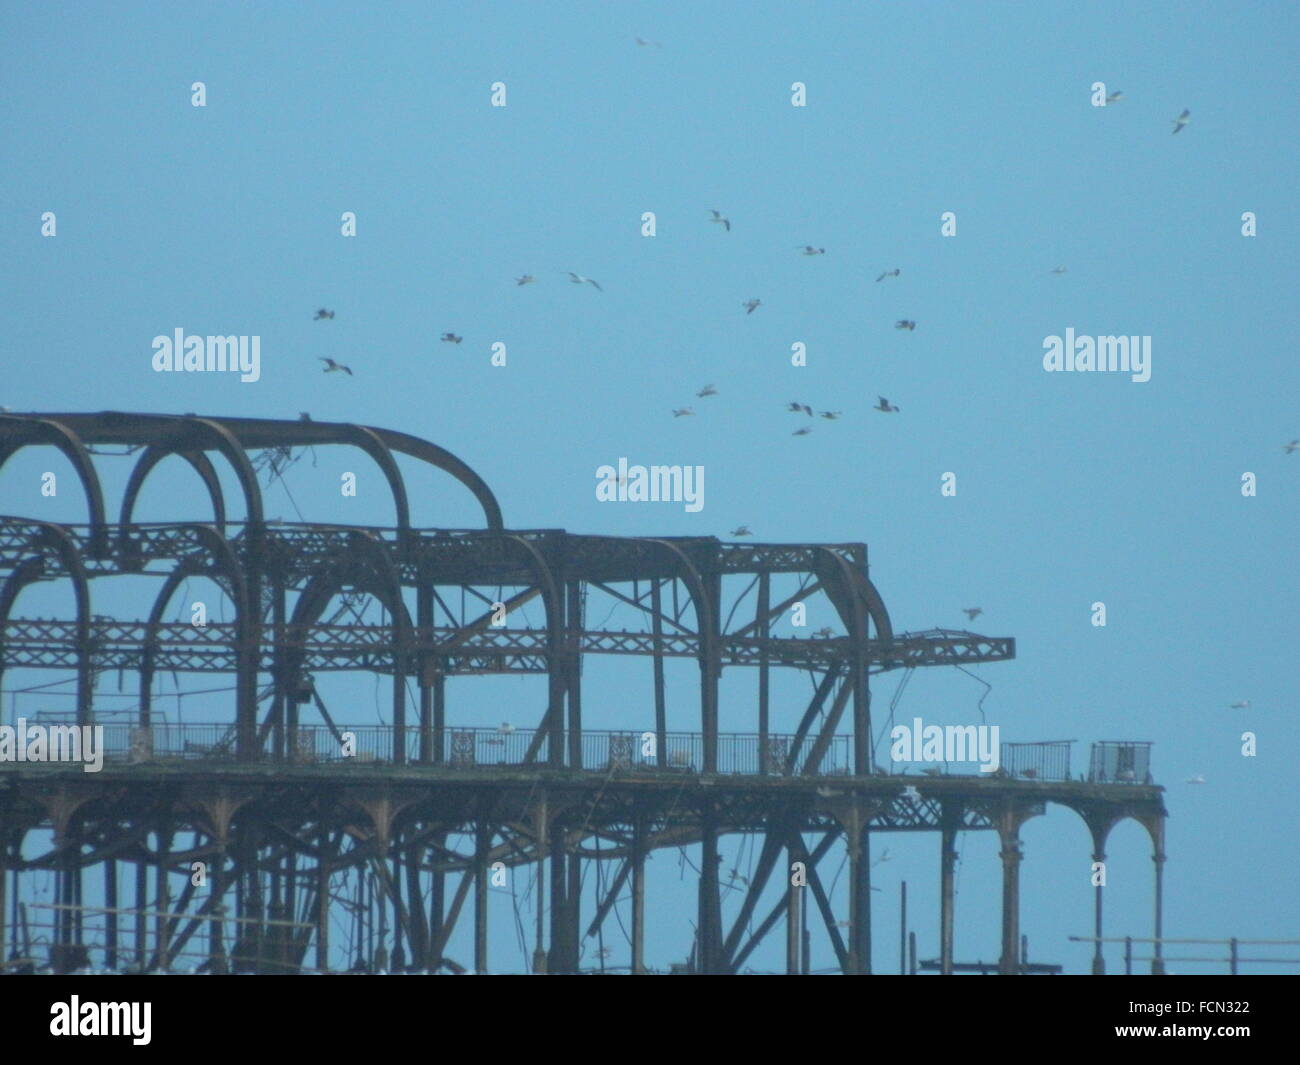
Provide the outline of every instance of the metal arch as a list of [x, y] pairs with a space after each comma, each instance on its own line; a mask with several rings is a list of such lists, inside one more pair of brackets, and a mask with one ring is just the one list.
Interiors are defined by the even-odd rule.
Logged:
[[719, 635], [717, 631], [717, 617], [701, 573], [685, 552], [671, 542], [653, 538], [634, 538], [638, 542], [655, 545], [677, 559], [681, 569], [680, 575], [688, 587], [696, 612], [701, 672], [701, 729], [703, 736], [703, 772], [715, 772], [717, 767], [718, 707], [718, 682], [721, 672]]
[[396, 511], [397, 527], [401, 536], [410, 531], [409, 501], [404, 480], [390, 449], [372, 428], [352, 423], [343, 423], [343, 428], [351, 438], [350, 442], [367, 453], [380, 468], [388, 482]]
[[18, 415], [0, 415], [0, 429], [8, 423], [21, 423], [25, 428], [16, 433], [0, 432], [0, 436], [9, 437], [0, 447], [0, 469], [18, 450], [35, 443], [46, 443], [57, 447], [68, 459], [73, 466], [81, 482], [88, 506], [92, 543], [97, 551], [103, 549], [106, 524], [106, 515], [102, 485], [89, 452], [79, 435], [61, 422], [48, 418]]
[[[188, 526], [211, 556], [217, 569], [228, 578], [236, 610], [237, 632], [242, 651], [247, 654], [251, 631], [256, 629], [256, 612], [250, 600], [248, 585], [240, 562], [224, 536], [212, 526], [195, 525]], [[157, 642], [157, 630], [167, 605], [183, 581], [193, 576], [208, 576], [198, 566], [197, 560], [191, 556], [181, 560], [167, 576], [154, 601], [146, 626], [146, 638], [142, 649], [140, 670], [141, 727], [148, 727], [152, 698], [153, 661]], [[244, 692], [241, 684], [237, 693], [237, 721], [241, 710], [248, 711], [240, 705]]]
[[[350, 560], [342, 560], [312, 577], [299, 596], [290, 622], [291, 630], [315, 623], [331, 598], [347, 584], [366, 590], [387, 606], [392, 617], [393, 677], [393, 762], [400, 764], [405, 763], [405, 677], [404, 660], [409, 654], [413, 627], [402, 594], [400, 575], [377, 537], [368, 532], [355, 532], [352, 539], [366, 548], [358, 556], [367, 560], [363, 572], [346, 581]], [[295, 643], [291, 637], [285, 654], [284, 673], [279, 679], [280, 683], [301, 670], [307, 654], [305, 638]]]
[[188, 426], [201, 426], [216, 438], [215, 448], [221, 451], [231, 463], [243, 491], [247, 509], [247, 521], [259, 527], [264, 519], [261, 490], [254, 471], [242, 443], [219, 420], [200, 417], [186, 417], [178, 420]]
[[459, 481], [473, 493], [483, 510], [488, 530], [495, 532], [503, 531], [504, 525], [499, 504], [486, 482], [472, 469], [452, 453], [436, 445], [407, 434], [375, 427], [373, 432], [381, 443], [389, 449], [417, 459], [444, 471]]
[[[535, 545], [523, 537], [502, 532], [503, 542], [512, 542], [522, 547], [532, 564], [541, 589], [546, 616], [547, 642], [548, 703], [544, 726], [538, 731], [549, 734], [548, 760], [553, 766], [563, 763], [564, 742], [563, 706], [566, 688], [566, 671], [573, 666], [562, 651], [564, 601], [554, 574], [549, 564]], [[576, 662], [577, 650], [572, 653], [572, 660]]]
[[[80, 552], [73, 537], [59, 524], [37, 521], [32, 523], [42, 530], [33, 538], [32, 547], [38, 550], [54, 549], [59, 556], [64, 570], [73, 583], [77, 614], [77, 724], [90, 724], [91, 708], [91, 672], [89, 659], [91, 610], [88, 575]], [[7, 623], [13, 605], [23, 588], [38, 581], [45, 571], [43, 555], [28, 559], [15, 568], [0, 590], [0, 627]], [[3, 659], [0, 657], [0, 674], [3, 674]]]
[[188, 462], [202, 478], [212, 503], [216, 528], [224, 536], [226, 517], [224, 495], [215, 468], [202, 450], [189, 450], [183, 451], [151, 443], [133, 468], [123, 495], [119, 524], [124, 527], [121, 535], [126, 536], [126, 527], [131, 525], [136, 501], [146, 479], [154, 467], [167, 457], [174, 454]]

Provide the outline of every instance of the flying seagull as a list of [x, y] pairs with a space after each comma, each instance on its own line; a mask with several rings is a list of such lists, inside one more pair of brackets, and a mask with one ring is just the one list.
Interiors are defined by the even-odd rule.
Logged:
[[1174, 135], [1190, 122], [1190, 110], [1184, 109], [1180, 115], [1173, 122], [1174, 128], [1172, 132]]
[[440, 337], [441, 341], [459, 344], [463, 341], [463, 336], [459, 336], [451, 332], [446, 332]]
[[635, 38], [637, 44], [642, 47], [651, 46], [663, 48], [659, 42], [655, 42], [644, 39], [637, 35]]
[[716, 388], [712, 384], [708, 384], [696, 393], [697, 397], [703, 398], [706, 397], [718, 395]]
[[799, 248], [805, 256], [812, 256], [825, 254], [825, 248], [816, 248], [810, 245], [806, 245]]
[[975, 607], [977, 608], [962, 608], [963, 612], [967, 614], [968, 618], [972, 621], [983, 612], [981, 608]]
[[521, 286], [536, 282], [536, 279], [533, 275], [525, 274], [520, 277], [515, 279], [517, 286]]
[[743, 304], [748, 314], [750, 314], [761, 305], [761, 300], [757, 299], [750, 299]]
[[731, 226], [730, 220], [722, 215], [718, 210], [712, 208], [711, 212], [713, 216], [710, 221], [713, 223], [722, 224], [729, 233]]
[[1067, 268], [1063, 266], [1058, 266], [1050, 271], [1051, 274], [1056, 275], [1061, 275], [1067, 272]]
[[881, 864], [890, 860], [888, 848], [884, 848], [878, 858], [873, 862], [873, 866]]
[[753, 534], [747, 525], [740, 525], [728, 534], [737, 537], [749, 536]]
[[695, 414], [693, 408], [687, 407], [685, 408], [679, 408], [672, 411], [674, 417], [689, 416]]
[[577, 284], [587, 283], [591, 285], [599, 291], [603, 292], [601, 286], [595, 281], [572, 272], [567, 272], [572, 283]]
[[319, 360], [327, 364], [323, 372], [328, 373], [342, 371], [352, 376], [352, 371], [348, 366], [341, 364], [330, 358], [318, 357]]
[[912, 320], [900, 320], [895, 323], [895, 329], [914, 331], [917, 323]]
[[842, 412], [838, 411], [821, 411], [820, 416], [827, 420], [835, 420], [842, 416]]
[[793, 432], [792, 435], [807, 435], [812, 432], [811, 428], [805, 426]]
[[1284, 449], [1285, 453], [1290, 454], [1297, 450], [1300, 450], [1300, 440], [1294, 440], [1284, 445]]
[[1206, 782], [1204, 777], [1199, 774], [1186, 780], [1186, 784], [1203, 784]]
[[901, 409], [896, 405], [892, 405], [884, 396], [878, 396], [878, 405], [871, 409], [883, 412], [897, 412]]
[[1246, 709], [1250, 708], [1251, 704], [1249, 700], [1241, 700], [1230, 704], [1230, 709]]
[[876, 280], [877, 283], [889, 277], [899, 277], [901, 273], [900, 268], [895, 268], [894, 270], [881, 273]]
[[812, 418], [813, 412], [811, 407], [805, 404], [798, 403], [797, 401], [793, 401], [788, 404], [787, 410], [790, 412], [805, 413]]
[[321, 320], [332, 319], [336, 316], [334, 311], [321, 308], [316, 313], [313, 320]]
[[1108, 94], [1106, 98], [1106, 103], [1108, 104], [1118, 102], [1124, 98], [1124, 94], [1123, 91], [1117, 90]]

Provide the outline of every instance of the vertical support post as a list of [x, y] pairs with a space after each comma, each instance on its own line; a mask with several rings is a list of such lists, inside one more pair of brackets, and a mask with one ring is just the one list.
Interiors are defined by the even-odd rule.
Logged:
[[[224, 905], [225, 883], [225, 842], [224, 838], [219, 841], [209, 880], [211, 885], [210, 892], [215, 901], [212, 910], [213, 919], [209, 923], [209, 970], [214, 973], [225, 973], [227, 970], [224, 947]], [[112, 907], [116, 903], [108, 903]]]
[[655, 652], [653, 657], [657, 763], [661, 768], [668, 764], [666, 745], [667, 740], [664, 667], [662, 651], [663, 626], [661, 613], [662, 609], [661, 581], [655, 576], [652, 580], [651, 598], [652, 602], [652, 628], [655, 644]]
[[704, 611], [696, 610], [700, 629], [703, 753], [702, 773], [716, 773], [718, 769], [718, 701], [721, 666], [720, 659], [720, 624], [721, 576], [717, 573], [707, 573], [701, 576], [708, 608]]
[[538, 974], [547, 973], [547, 957], [544, 944], [546, 901], [546, 858], [549, 835], [549, 807], [546, 794], [539, 796], [535, 822], [535, 838], [537, 859], [536, 880], [536, 910], [535, 943], [533, 955], [533, 973]]
[[1001, 856], [1003, 867], [1002, 913], [1002, 939], [999, 972], [1004, 975], [1018, 974], [1021, 970], [1018, 963], [1019, 947], [1019, 869], [1023, 857], [1015, 821], [1008, 821], [998, 829], [1002, 840]]
[[955, 819], [950, 812], [949, 806], [946, 802], [941, 805], [941, 898], [940, 971], [942, 975], [953, 975], [955, 871], [955, 866], [957, 855], [955, 847], [956, 829]]
[[157, 914], [155, 920], [156, 963], [164, 973], [169, 970], [169, 917], [170, 901], [168, 877], [168, 870], [171, 835], [170, 827], [165, 824], [160, 824], [157, 835], [158, 843], [158, 852], [156, 872], [156, 904]]
[[488, 974], [487, 950], [488, 861], [491, 837], [491, 828], [484, 814], [480, 813], [476, 831], [474, 869], [475, 884], [474, 939], [474, 960], [476, 974]]
[[796, 847], [793, 842], [787, 848], [787, 866], [785, 877], [787, 882], [786, 905], [786, 975], [796, 975], [800, 973], [801, 935], [801, 926], [800, 913], [802, 888], [793, 883], [793, 867], [796, 862], [802, 860], [802, 847]]
[[632, 864], [632, 919], [631, 964], [633, 975], [645, 974], [644, 944], [645, 916], [645, 817], [639, 811], [634, 817], [631, 860]]
[[[419, 760], [423, 765], [434, 761], [433, 752], [432, 694], [435, 661], [422, 653], [419, 658], [420, 716]], [[417, 642], [432, 643], [433, 611], [432, 586], [427, 575], [421, 571], [416, 591], [417, 607]]]
[[565, 656], [568, 693], [568, 763], [570, 768], [577, 770], [582, 769], [581, 661], [581, 633], [583, 629], [581, 582], [574, 580], [567, 583], [567, 601], [566, 614], [569, 629], [573, 636], [574, 647], [571, 655]]
[[1163, 955], [1163, 876], [1165, 857], [1163, 846], [1163, 821], [1157, 840], [1157, 848], [1153, 858], [1155, 865], [1155, 913], [1154, 948], [1151, 975], [1165, 975]]
[[[105, 908], [111, 911], [106, 916], [105, 968], [115, 970], [117, 966], [119, 915], [115, 912], [118, 908], [118, 883], [116, 858], [107, 858], [104, 864], [104, 886]], [[3, 949], [3, 891], [3, 867], [0, 863], [0, 954]]]
[[[0, 834], [0, 972], [3, 972], [6, 955], [5, 947], [6, 933], [7, 880], [6, 841]], [[109, 907], [113, 907], [116, 903], [105, 903]], [[115, 921], [110, 927], [115, 931]]]
[[436, 671], [433, 678], [433, 762], [440, 765], [444, 760], [444, 753], [446, 749], [445, 732], [446, 676], [439, 661], [436, 666]]
[[758, 771], [761, 776], [769, 773], [770, 687], [770, 664], [767, 642], [770, 638], [770, 575], [766, 570], [759, 575], [758, 600], [756, 608], [757, 636], [761, 643], [759, 663], [759, 685], [758, 730], [759, 734]]
[[[445, 895], [445, 873], [441, 867], [442, 858], [436, 857], [431, 875], [428, 950], [426, 968], [431, 972], [435, 972], [441, 967], [442, 961]], [[440, 855], [446, 843], [447, 832], [438, 832], [434, 838], [434, 855]]]
[[316, 920], [316, 969], [323, 974], [329, 970], [329, 923], [330, 889], [328, 832], [322, 823], [320, 834], [318, 859], [316, 870], [317, 911]]
[[[1105, 966], [1102, 945], [1103, 931], [1103, 894], [1104, 890], [1102, 884], [1097, 884], [1094, 888], [1094, 952], [1091, 969], [1092, 975], [1105, 975]], [[1094, 863], [1105, 863], [1105, 853], [1098, 847], [1091, 856]]]
[[147, 919], [145, 915], [148, 907], [147, 894], [147, 865], [143, 854], [136, 863], [135, 892], [136, 923], [135, 932], [135, 963], [139, 972], [144, 972], [147, 968]]
[[900, 975], [907, 975], [907, 883], [904, 879], [901, 883], [900, 916]]

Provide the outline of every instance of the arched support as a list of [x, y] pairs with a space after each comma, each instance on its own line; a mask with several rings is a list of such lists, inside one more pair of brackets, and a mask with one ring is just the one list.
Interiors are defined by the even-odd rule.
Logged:
[[128, 535], [128, 527], [132, 524], [135, 506], [144, 483], [152, 470], [164, 459], [174, 454], [186, 461], [200, 476], [208, 493], [213, 510], [213, 522], [220, 535], [225, 536], [226, 512], [224, 496], [215, 467], [202, 450], [183, 450], [152, 444], [144, 452], [133, 468], [124, 491], [120, 514], [121, 536], [124, 541]]
[[97, 557], [107, 550], [106, 527], [106, 513], [102, 486], [88, 450], [79, 435], [62, 422], [50, 418], [17, 417], [0, 414], [0, 471], [8, 459], [24, 447], [35, 444], [47, 444], [58, 448], [74, 467], [86, 497], [92, 554]]
[[1153, 845], [1153, 860], [1155, 868], [1154, 895], [1154, 946], [1151, 973], [1155, 975], [1165, 975], [1163, 955], [1163, 888], [1164, 866], [1166, 858], [1164, 847], [1166, 820], [1166, 815], [1162, 812], [1154, 814], [1133, 815], [1147, 830]]

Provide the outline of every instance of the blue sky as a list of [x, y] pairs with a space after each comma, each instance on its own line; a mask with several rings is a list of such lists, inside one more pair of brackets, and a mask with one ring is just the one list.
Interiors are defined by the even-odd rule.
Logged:
[[[445, 4], [9, 5], [0, 14], [0, 255], [9, 268], [1, 291], [0, 402], [16, 410], [137, 410], [356, 421], [425, 436], [461, 456], [493, 486], [510, 526], [625, 535], [717, 535], [746, 522], [761, 541], [867, 541], [875, 580], [899, 630], [966, 626], [960, 607], [981, 604], [980, 631], [1017, 637], [1018, 659], [977, 670], [993, 687], [983, 708], [1006, 740], [1076, 738], [1075, 772], [1095, 739], [1151, 739], [1155, 778], [1170, 788], [1166, 935], [1298, 938], [1296, 610], [1300, 595], [1294, 552], [1300, 458], [1281, 446], [1300, 435], [1295, 327], [1297, 11], [1288, 5]], [[1024, 925], [1034, 957], [1084, 971], [1089, 949], [1065, 939], [1091, 931], [1086, 832], [1073, 815], [1056, 810], [1025, 828]], [[876, 883], [877, 968], [891, 966], [898, 880], [907, 879], [923, 957], [936, 954], [937, 840], [895, 837]], [[261, 336], [261, 381], [151, 372], [152, 338], [175, 330]], [[706, 507], [597, 503], [593, 470], [616, 459], [705, 466]], [[996, 958], [999, 875], [992, 836], [964, 841], [958, 900], [958, 958]], [[1151, 336], [1152, 378], [1043, 372], [1042, 338], [1066, 332]], [[1128, 823], [1112, 836], [1107, 933], [1150, 935], [1151, 862], [1143, 831]], [[333, 487], [352, 457], [324, 452], [288, 479], [298, 506], [312, 520], [388, 521]], [[981, 685], [953, 670], [915, 675], [898, 711], [941, 721], [974, 722]], [[32, 486], [52, 460], [27, 451], [0, 473], [0, 511], [81, 520], [75, 499], [42, 500]], [[145, 493], [142, 519], [204, 517], [199, 494], [171, 463]], [[665, 894], [654, 964], [683, 958], [676, 851], [656, 857]], [[466, 498], [429, 477], [414, 506], [418, 524], [466, 526], [477, 518]], [[628, 727], [617, 671], [598, 668], [588, 680], [583, 705], [592, 727]], [[453, 683], [454, 717], [494, 724], [513, 682]], [[845, 413], [796, 438], [790, 399]], [[518, 958], [502, 919], [492, 949], [504, 969]], [[751, 713], [738, 690], [722, 718], [740, 731]], [[1126, 96], [1106, 109], [1089, 106], [1094, 81]], [[293, 502], [273, 487], [267, 515], [295, 518]], [[321, 355], [349, 364], [356, 376], [320, 373]], [[341, 212], [357, 212], [358, 236], [339, 236]], [[1258, 757], [1239, 754], [1245, 728], [1259, 735]], [[40, 237], [42, 212], [57, 213], [58, 237]], [[894, 676], [876, 682], [877, 709], [893, 696]], [[489, 365], [492, 342], [508, 344], [508, 366]], [[570, 269], [598, 280], [605, 291], [567, 283]], [[494, 81], [507, 84], [507, 107], [488, 106]], [[207, 107], [190, 106], [191, 82], [206, 83]], [[957, 473], [958, 496], [940, 497], [943, 472]], [[1241, 236], [1242, 212], [1257, 214], [1258, 237]], [[807, 107], [791, 107], [792, 82], [807, 84]], [[902, 409], [888, 416], [870, 410], [881, 393]], [[939, 235], [943, 211], [957, 213], [957, 235]], [[711, 207], [731, 217], [731, 233], [707, 222]], [[807, 344], [808, 366], [790, 365], [793, 342]], [[641, 236], [642, 212], [656, 212], [657, 236]], [[1107, 603], [1106, 628], [1089, 623], [1096, 600]], [[1187, 107], [1192, 123], [1173, 137], [1171, 120]], [[1245, 471], [1259, 480], [1255, 498], [1239, 491]], [[778, 943], [755, 964], [780, 965]]]

